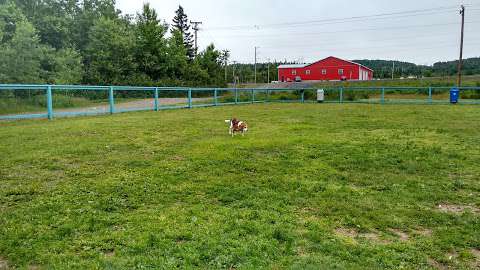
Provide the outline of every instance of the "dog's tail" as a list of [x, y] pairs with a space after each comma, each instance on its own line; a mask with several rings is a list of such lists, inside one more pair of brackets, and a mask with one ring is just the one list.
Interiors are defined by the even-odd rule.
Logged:
[[225, 123], [230, 123], [231, 120], [225, 120]]

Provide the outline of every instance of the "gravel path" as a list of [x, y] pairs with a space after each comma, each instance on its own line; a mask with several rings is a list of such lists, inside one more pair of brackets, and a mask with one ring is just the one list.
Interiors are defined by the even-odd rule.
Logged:
[[[109, 103], [105, 104], [100, 104], [96, 106], [83, 107], [69, 108], [56, 109], [55, 106], [53, 109], [55, 114], [62, 113], [87, 113], [91, 114], [98, 113], [104, 113], [110, 110]], [[115, 104], [115, 110], [129, 110], [149, 108], [154, 108], [154, 98], [150, 99], [145, 99], [126, 102], [118, 103]], [[159, 106], [170, 106], [177, 105], [179, 106], [188, 104], [188, 98], [159, 98]], [[46, 108], [44, 111], [30, 112], [26, 112], [15, 114], [1, 115], [0, 117], [6, 117], [18, 115], [35, 114], [46, 114]], [[192, 102], [195, 102], [211, 100], [211, 98], [192, 98]]]

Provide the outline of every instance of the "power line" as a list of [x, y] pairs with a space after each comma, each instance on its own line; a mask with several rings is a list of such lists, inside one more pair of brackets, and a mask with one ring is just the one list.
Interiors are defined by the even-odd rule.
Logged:
[[[422, 16], [431, 15], [436, 15], [441, 14], [450, 13], [454, 10], [448, 10], [450, 11], [433, 12], [429, 13], [417, 14], [406, 15], [391, 17], [362, 19], [346, 20], [341, 20], [343, 21], [336, 20], [325, 22], [301, 23], [291, 24], [273, 27], [263, 27], [262, 30], [275, 29], [297, 29], [303, 27], [321, 26], [330, 25], [350, 23], [366, 22], [373, 21], [384, 20], [401, 19], [405, 18]], [[231, 31], [237, 31], [254, 30], [252, 29], [241, 28], [243, 29], [222, 29], [216, 31], [222, 31], [226, 30]], [[255, 30], [261, 30], [258, 26]]]
[[255, 69], [254, 67], [255, 71], [255, 76], [254, 74], [255, 78], [255, 85], [257, 82], [257, 49], [260, 47], [255, 46]]
[[[446, 33], [444, 34], [432, 36], [420, 36], [422, 37], [414, 36], [409, 36], [397, 37], [389, 39], [381, 38], [383, 39], [373, 39], [363, 40], [361, 41], [370, 42], [374, 42], [376, 43], [388, 41], [397, 41], [406, 40], [428, 38], [438, 37], [451, 36], [451, 33]], [[334, 41], [325, 43], [305, 44], [305, 42], [301, 43], [300, 45], [290, 44], [284, 47], [292, 48], [296, 48], [315, 47], [326, 45], [338, 45], [340, 41], [341, 42], [345, 42], [341, 40], [339, 41]], [[276, 45], [272, 46], [264, 46], [264, 48], [280, 48], [283, 46], [281, 45]]]
[[455, 6], [444, 6], [446, 7], [441, 7], [426, 9], [413, 10], [398, 12], [385, 13], [369, 15], [338, 18], [334, 18], [317, 20], [300, 21], [294, 22], [290, 22], [271, 24], [267, 24], [259, 25], [261, 24], [251, 25], [229, 26], [213, 27], [207, 28], [210, 30], [234, 30], [266, 28], [272, 28], [286, 26], [305, 25], [305, 24], [309, 25], [319, 23], [325, 23], [329, 24], [335, 22], [343, 22], [349, 20], [369, 19], [373, 18], [384, 17], [388, 17], [398, 15], [405, 15], [412, 16], [414, 13], [416, 17], [418, 15], [424, 15], [421, 13], [431, 13], [435, 11], [441, 11], [443, 12], [456, 10], [458, 8]]
[[[307, 36], [317, 35], [345, 33], [365, 31], [388, 30], [408, 29], [417, 28], [444, 26], [455, 25], [459, 25], [459, 22], [453, 22], [451, 23], [425, 24], [418, 25], [396, 26], [388, 27], [366, 28], [351, 29], [347, 30], [329, 31], [316, 32], [302, 33], [292, 33], [288, 36], [302, 36], [309, 35]], [[268, 37], [284, 37], [277, 34], [269, 35], [261, 34], [256, 35], [233, 35], [217, 36], [217, 38], [233, 38], [250, 37], [254, 38], [261, 37], [263, 38]], [[476, 23], [480, 22], [480, 21], [470, 21], [466, 23]]]
[[199, 21], [190, 21], [191, 24], [193, 24], [193, 28], [195, 37], [195, 57], [198, 53], [198, 34], [197, 36], [199, 29], [200, 31], [199, 26], [203, 23]]
[[[402, 52], [413, 52], [417, 53], [420, 51], [428, 51], [433, 49], [444, 48], [454, 48], [458, 47], [458, 43], [454, 43], [456, 44], [449, 44], [437, 46], [419, 47], [412, 48], [396, 47], [390, 47], [389, 46], [387, 50], [381, 50], [377, 49], [373, 50], [367, 50], [370, 48], [361, 48], [351, 49], [353, 50], [362, 51], [362, 54], [370, 53], [374, 53], [377, 55], [385, 53], [388, 53], [389, 55]], [[343, 49], [331, 49], [327, 51], [346, 51]], [[469, 45], [480, 45], [480, 42], [472, 42], [474, 43], [469, 43]], [[386, 48], [388, 47], [383, 47]]]
[[[392, 41], [396, 41], [407, 40], [416, 39], [416, 40], [428, 38], [451, 36], [451, 32], [440, 34], [436, 35], [422, 36], [419, 37], [418, 35], [412, 36], [406, 36], [398, 37], [387, 39], [384, 38], [380, 39], [373, 39], [363, 40], [366, 42], [374, 42], [379, 43], [377, 42]], [[304, 41], [299, 45], [291, 44], [285, 47], [292, 48], [301, 48], [307, 46], [307, 47], [311, 47], [313, 45], [305, 45], [305, 41]], [[333, 42], [323, 43], [316, 43], [315, 46], [324, 45], [335, 45], [342, 41], [331, 41]], [[264, 46], [264, 48], [273, 48], [282, 47], [280, 46], [277, 45], [273, 46]]]

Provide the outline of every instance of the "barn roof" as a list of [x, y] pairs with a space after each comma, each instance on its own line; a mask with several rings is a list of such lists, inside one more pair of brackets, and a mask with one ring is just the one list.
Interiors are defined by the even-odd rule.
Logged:
[[285, 64], [284, 65], [280, 65], [278, 66], [279, 70], [281, 68], [303, 68], [311, 64]]
[[360, 66], [373, 72], [373, 70], [363, 65], [352, 61], [342, 59], [335, 57], [332, 56], [328, 57], [312, 63], [310, 64], [298, 64], [282, 65], [278, 66], [278, 69], [287, 68], [304, 68], [312, 65], [325, 60], [329, 58], [334, 58], [343, 61]]

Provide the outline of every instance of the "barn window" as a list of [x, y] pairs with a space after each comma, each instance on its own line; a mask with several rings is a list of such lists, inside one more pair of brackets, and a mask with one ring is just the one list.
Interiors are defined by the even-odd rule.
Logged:
[[326, 75], [327, 74], [327, 70], [326, 69], [322, 69], [322, 75]]
[[296, 75], [297, 74], [296, 70], [292, 70], [292, 75]]
[[310, 75], [311, 74], [310, 70], [306, 70], [306, 75]]
[[338, 73], [339, 75], [343, 75], [344, 74], [344, 70], [342, 69], [338, 69]]

